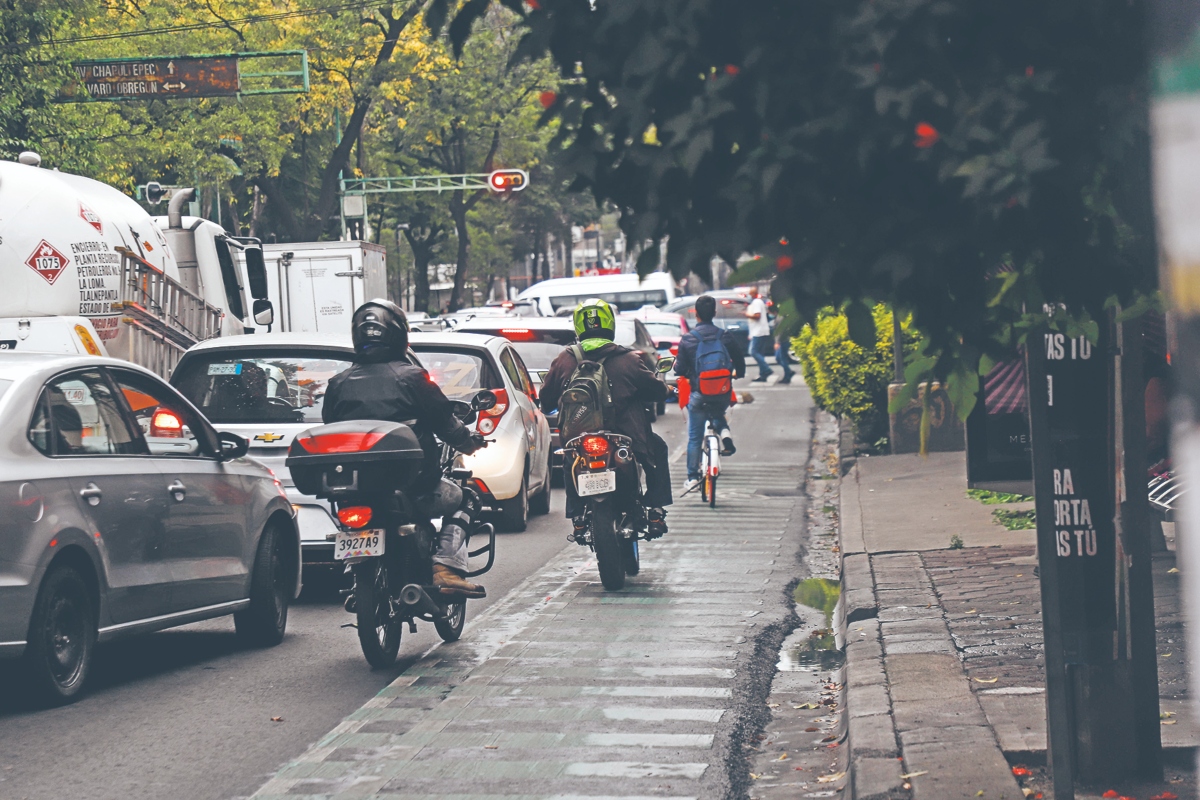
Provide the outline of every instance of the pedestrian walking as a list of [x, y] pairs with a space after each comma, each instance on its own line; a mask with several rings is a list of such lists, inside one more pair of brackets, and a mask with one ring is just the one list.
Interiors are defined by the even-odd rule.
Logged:
[[776, 361], [783, 371], [783, 376], [776, 384], [790, 384], [795, 373], [791, 367], [792, 361], [790, 357], [790, 352], [791, 344], [790, 337], [785, 333], [779, 333], [776, 339], [775, 346], [775, 355]]
[[749, 320], [750, 352], [759, 367], [759, 376], [751, 381], [754, 383], [765, 383], [773, 373], [767, 361], [767, 357], [773, 353], [774, 345], [766, 303], [761, 297], [757, 286], [752, 286], [749, 291], [752, 301], [748, 307], [745, 315]]

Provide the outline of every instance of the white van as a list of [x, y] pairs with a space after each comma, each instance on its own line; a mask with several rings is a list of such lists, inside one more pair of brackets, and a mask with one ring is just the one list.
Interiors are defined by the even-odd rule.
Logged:
[[648, 305], [660, 308], [677, 297], [675, 280], [669, 273], [655, 272], [641, 279], [635, 274], [627, 274], [549, 279], [536, 284], [521, 292], [518, 299], [535, 299], [543, 316], [555, 316], [561, 309], [573, 308], [580, 302], [589, 298], [603, 299], [621, 311], [634, 311]]

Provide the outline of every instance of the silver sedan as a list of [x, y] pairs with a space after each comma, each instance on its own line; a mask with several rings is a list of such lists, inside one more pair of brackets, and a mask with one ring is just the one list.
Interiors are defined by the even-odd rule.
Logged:
[[245, 457], [247, 441], [230, 434], [218, 434], [194, 406], [154, 374], [128, 363], [108, 358], [2, 353], [0, 365], [0, 658], [23, 658], [29, 687], [49, 703], [68, 701], [84, 687], [95, 643], [232, 613], [238, 633], [251, 645], [274, 645], [283, 639], [289, 603], [300, 591], [299, 541], [289, 503], [271, 470]]

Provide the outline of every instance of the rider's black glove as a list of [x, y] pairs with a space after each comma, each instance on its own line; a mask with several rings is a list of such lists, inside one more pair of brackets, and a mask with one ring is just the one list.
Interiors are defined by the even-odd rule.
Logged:
[[472, 432], [469, 436], [468, 441], [458, 448], [462, 452], [469, 455], [487, 446], [487, 441], [483, 434], [476, 432]]

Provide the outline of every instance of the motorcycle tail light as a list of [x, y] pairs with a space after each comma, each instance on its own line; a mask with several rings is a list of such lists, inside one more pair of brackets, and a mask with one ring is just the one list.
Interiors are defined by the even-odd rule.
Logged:
[[151, 418], [150, 433], [151, 437], [166, 438], [182, 438], [183, 426], [183, 421], [176, 413], [168, 409], [158, 409]]
[[609, 443], [607, 438], [602, 436], [586, 436], [582, 442], [582, 448], [588, 456], [597, 457], [606, 455], [609, 451]]
[[329, 454], [368, 451], [386, 435], [382, 433], [356, 433], [340, 433], [298, 437], [294, 440], [307, 452], [313, 454]]
[[337, 515], [340, 522], [345, 526], [352, 529], [359, 529], [364, 527], [370, 523], [372, 515], [372, 511], [370, 507], [366, 506], [352, 506], [339, 509]]
[[603, 459], [596, 461], [589, 461], [589, 468], [594, 469], [603, 469], [606, 465], [606, 461]]
[[478, 432], [485, 435], [492, 433], [498, 425], [500, 419], [507, 410], [509, 403], [506, 389], [501, 388], [492, 390], [496, 397], [496, 404], [490, 409], [480, 412], [477, 427]]

